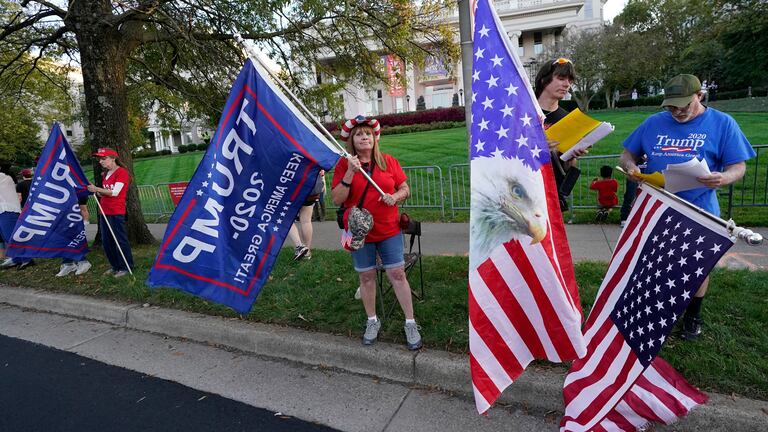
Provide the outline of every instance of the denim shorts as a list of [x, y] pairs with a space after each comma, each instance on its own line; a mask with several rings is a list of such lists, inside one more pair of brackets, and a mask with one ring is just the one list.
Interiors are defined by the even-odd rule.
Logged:
[[404, 266], [403, 247], [402, 233], [397, 234], [382, 241], [372, 243], [366, 242], [362, 248], [351, 253], [355, 270], [361, 273], [376, 268], [376, 254], [378, 253], [385, 269], [395, 268]]

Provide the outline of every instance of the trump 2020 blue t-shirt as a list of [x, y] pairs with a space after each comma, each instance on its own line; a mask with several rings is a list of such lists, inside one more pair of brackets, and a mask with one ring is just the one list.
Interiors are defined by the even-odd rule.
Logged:
[[[668, 164], [676, 164], [685, 162], [695, 157], [705, 160], [711, 171], [722, 172], [726, 166], [745, 161], [755, 156], [755, 152], [734, 119], [728, 115], [708, 107], [701, 115], [686, 123], [679, 123], [666, 111], [655, 114], [647, 119], [624, 141], [623, 145], [628, 151], [637, 156], [644, 154], [648, 155], [646, 173], [659, 172], [666, 169]], [[678, 196], [698, 206], [719, 217], [720, 211], [715, 190], [703, 187], [677, 193]]]

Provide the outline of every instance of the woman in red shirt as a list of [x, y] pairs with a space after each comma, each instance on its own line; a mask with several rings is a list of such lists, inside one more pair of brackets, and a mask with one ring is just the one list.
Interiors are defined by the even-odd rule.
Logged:
[[332, 197], [335, 204], [350, 208], [358, 205], [368, 182], [361, 171], [365, 169], [384, 193], [383, 197], [371, 186], [365, 194], [362, 207], [369, 211], [373, 218], [373, 225], [366, 237], [363, 247], [352, 252], [353, 264], [359, 275], [362, 299], [368, 319], [362, 342], [366, 345], [374, 344], [381, 324], [376, 315], [376, 254], [380, 257], [406, 319], [404, 327], [408, 348], [414, 351], [422, 347], [422, 341], [414, 317], [410, 287], [404, 271], [402, 234], [399, 225], [399, 214], [397, 203], [406, 199], [410, 193], [406, 176], [399, 163], [394, 157], [380, 152], [379, 144], [380, 126], [377, 120], [359, 116], [347, 121], [343, 126], [341, 136], [346, 142], [347, 151], [351, 156], [341, 159], [335, 168], [332, 183]]
[[[110, 274], [117, 278], [124, 276], [129, 273], [129, 269], [133, 267], [133, 261], [125, 227], [126, 200], [130, 177], [129, 173], [117, 160], [118, 155], [115, 150], [108, 148], [101, 148], [93, 155], [99, 158], [99, 162], [103, 169], [102, 176], [102, 188], [94, 185], [88, 185], [88, 191], [98, 194], [102, 212], [99, 222], [99, 229], [104, 250], [111, 267], [105, 274]], [[109, 229], [115, 233], [113, 237]], [[105, 224], [109, 222], [109, 227]], [[125, 259], [121, 254], [121, 249]]]

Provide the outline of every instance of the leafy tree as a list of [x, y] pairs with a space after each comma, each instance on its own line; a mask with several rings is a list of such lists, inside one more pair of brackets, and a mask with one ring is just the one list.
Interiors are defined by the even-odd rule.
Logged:
[[765, 48], [768, 44], [768, 3], [762, 0], [728, 0], [723, 2], [720, 12], [716, 31], [724, 59], [721, 66], [724, 75], [720, 83], [733, 87], [759, 86], [768, 84], [768, 76], [766, 72], [768, 68], [768, 52]]
[[560, 53], [573, 61], [577, 76], [573, 85], [574, 91], [574, 98], [581, 110], [585, 112], [589, 111], [589, 103], [598, 93], [602, 86], [605, 76], [605, 69], [603, 63], [604, 28], [599, 30], [589, 29], [569, 33], [564, 39]]
[[[450, 29], [444, 25], [436, 25], [439, 13], [451, 4], [446, 0], [395, 0], [350, 2], [345, 0], [209, 0], [205, 2], [187, 2], [176, 0], [130, 0], [119, 2], [107, 0], [76, 0], [65, 4], [42, 0], [0, 1], [2, 20], [0, 42], [6, 51], [20, 53], [33, 52], [29, 57], [19, 56], [12, 61], [14, 69], [23, 74], [37, 69], [39, 59], [50, 54], [79, 59], [83, 77], [88, 120], [89, 141], [92, 146], [113, 145], [131, 172], [128, 84], [148, 82], [168, 88], [180, 95], [201, 112], [218, 113], [227, 90], [243, 60], [243, 54], [233, 39], [233, 29], [255, 42], [280, 64], [289, 82], [312, 108], [321, 109], [338, 105], [338, 98], [330, 94], [352, 80], [364, 83], [387, 78], [380, 66], [380, 54], [390, 53], [419, 65], [430, 47], [439, 56], [456, 58], [457, 52]], [[141, 213], [136, 186], [132, 185], [128, 192], [127, 225], [131, 242], [144, 243], [153, 241]], [[317, 75], [330, 77], [332, 85], [314, 86]], [[0, 69], [0, 79], [8, 71]], [[299, 72], [313, 71], [309, 77]]]
[[20, 166], [31, 166], [35, 156], [39, 154], [42, 144], [38, 135], [40, 127], [31, 115], [29, 111], [19, 104], [0, 99], [3, 108], [0, 112], [0, 156], [0, 161], [12, 162]]
[[617, 90], [627, 90], [641, 87], [640, 84], [651, 82], [657, 87], [666, 80], [663, 71], [665, 66], [658, 54], [660, 47], [666, 43], [659, 38], [657, 34], [649, 33], [632, 32], [628, 31], [619, 23], [615, 23], [605, 28], [602, 37], [602, 60], [604, 67], [605, 79], [603, 83], [603, 90], [608, 107], [614, 107], [612, 94]]

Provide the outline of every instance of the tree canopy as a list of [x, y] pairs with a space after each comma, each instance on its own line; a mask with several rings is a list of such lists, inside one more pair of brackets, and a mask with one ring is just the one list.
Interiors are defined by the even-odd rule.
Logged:
[[[229, 86], [244, 60], [243, 52], [234, 40], [234, 31], [256, 43], [280, 65], [287, 80], [308, 105], [318, 111], [332, 109], [341, 103], [333, 94], [352, 80], [367, 83], [385, 78], [380, 59], [382, 54], [392, 54], [418, 65], [428, 53], [452, 59], [458, 56], [452, 33], [441, 21], [440, 13], [452, 4], [446, 0], [394, 0], [349, 2], [345, 0], [213, 0], [197, 1], [175, 0], [71, 0], [66, 4], [40, 0], [0, 0], [2, 51], [13, 55], [0, 72], [0, 82], [11, 76], [28, 76], [39, 69], [41, 59], [51, 56], [79, 64], [83, 75], [89, 135], [87, 139], [93, 147], [109, 145], [117, 149], [121, 159], [132, 169], [129, 118], [130, 90], [146, 95], [163, 93], [151, 86], [161, 87], [189, 104], [188, 109], [217, 118]], [[128, 196], [128, 231], [132, 242], [149, 242], [151, 238], [142, 217], [135, 187], [131, 186]], [[329, 78], [320, 86], [316, 85], [319, 72]]]

